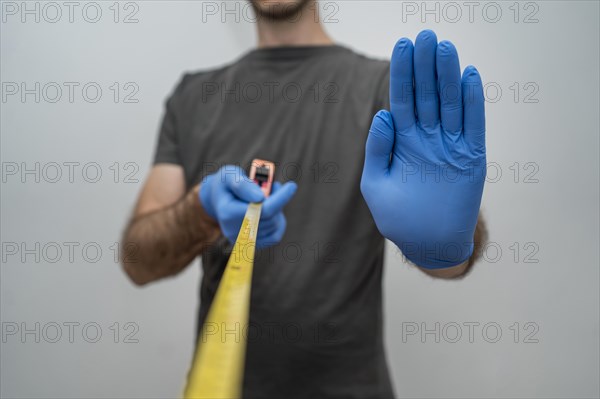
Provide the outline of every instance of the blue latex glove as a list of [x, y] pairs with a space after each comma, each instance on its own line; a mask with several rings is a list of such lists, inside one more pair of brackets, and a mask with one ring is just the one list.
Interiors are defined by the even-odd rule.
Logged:
[[296, 192], [297, 186], [295, 182], [288, 182], [283, 185], [278, 182], [273, 183], [271, 195], [267, 199], [257, 184], [248, 178], [245, 172], [237, 166], [228, 165], [222, 167], [219, 171], [206, 177], [201, 185], [199, 195], [200, 201], [207, 214], [217, 220], [223, 234], [231, 243], [235, 242], [245, 214], [250, 202], [263, 202], [257, 237], [257, 248], [262, 248], [277, 244], [281, 241], [286, 228], [286, 219], [283, 213], [283, 208], [290, 200]]
[[473, 253], [473, 240], [484, 184], [486, 162], [484, 96], [480, 75], [473, 66], [467, 67], [461, 77], [458, 55], [454, 45], [447, 41], [438, 42], [433, 31], [423, 31], [417, 36], [415, 47], [408, 38], [399, 39], [393, 51], [390, 70], [390, 97], [391, 113], [384, 110], [378, 112], [373, 119], [366, 146], [366, 156], [361, 183], [361, 190], [381, 233], [396, 244], [410, 261], [421, 267], [434, 269], [455, 266], [467, 260]]

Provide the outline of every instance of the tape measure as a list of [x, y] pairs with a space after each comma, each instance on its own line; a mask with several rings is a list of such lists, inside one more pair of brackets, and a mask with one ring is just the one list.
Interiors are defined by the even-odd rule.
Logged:
[[[216, 294], [201, 331], [195, 358], [184, 395], [185, 399], [200, 398], [218, 399], [223, 397], [228, 399], [241, 397], [246, 347], [246, 340], [242, 331], [248, 326], [251, 285], [255, 247], [262, 205], [258, 203], [251, 203], [248, 207]], [[266, 197], [270, 194], [274, 173], [274, 164], [265, 160], [254, 159], [249, 176], [261, 187]]]

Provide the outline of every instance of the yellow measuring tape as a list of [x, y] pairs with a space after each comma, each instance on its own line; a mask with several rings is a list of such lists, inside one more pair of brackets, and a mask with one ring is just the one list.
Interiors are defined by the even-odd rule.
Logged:
[[198, 348], [185, 392], [185, 399], [198, 398], [240, 398], [243, 378], [246, 341], [242, 332], [248, 323], [252, 273], [257, 234], [262, 204], [252, 202], [248, 207], [235, 243], [217, 291], [201, 332], [198, 344]]

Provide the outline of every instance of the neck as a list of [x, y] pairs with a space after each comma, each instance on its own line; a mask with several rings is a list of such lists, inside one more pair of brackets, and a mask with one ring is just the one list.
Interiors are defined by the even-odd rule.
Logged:
[[333, 44], [333, 40], [326, 33], [319, 19], [316, 3], [310, 2], [304, 8], [299, 15], [280, 21], [275, 21], [264, 18], [258, 18], [257, 26], [258, 30], [258, 48], [288, 46], [320, 46]]

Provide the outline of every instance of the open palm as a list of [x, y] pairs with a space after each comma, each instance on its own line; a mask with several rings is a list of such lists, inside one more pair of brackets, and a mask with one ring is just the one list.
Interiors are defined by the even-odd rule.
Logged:
[[438, 42], [432, 30], [419, 33], [414, 46], [408, 38], [399, 40], [393, 50], [390, 71], [390, 112], [382, 110], [374, 118], [367, 143], [361, 189], [380, 232], [398, 246], [407, 258], [422, 267], [431, 268], [449, 267], [462, 263], [472, 255], [473, 237], [484, 185], [486, 156], [485, 145], [485, 118], [483, 88], [478, 71], [472, 66], [467, 67], [461, 77], [458, 55], [453, 44], [447, 41]]

